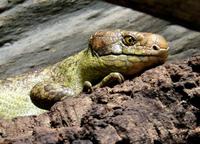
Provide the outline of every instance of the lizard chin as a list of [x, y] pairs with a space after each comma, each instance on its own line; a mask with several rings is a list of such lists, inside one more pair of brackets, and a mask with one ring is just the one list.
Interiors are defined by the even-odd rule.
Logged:
[[109, 72], [119, 72], [125, 75], [129, 76], [137, 74], [151, 67], [154, 67], [160, 64], [163, 64], [166, 60], [166, 58], [159, 55], [126, 55], [122, 54], [120, 55], [116, 55], [110, 54], [112, 55], [108, 55], [99, 57], [101, 59], [101, 63], [103, 63], [103, 67], [108, 68], [104, 70], [107, 71], [109, 66]]

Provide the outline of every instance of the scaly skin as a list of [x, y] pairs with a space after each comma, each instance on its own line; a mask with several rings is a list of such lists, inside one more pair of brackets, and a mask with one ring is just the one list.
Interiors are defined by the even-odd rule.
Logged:
[[[93, 85], [98, 84], [94, 87], [106, 86], [104, 85], [114, 78], [122, 81], [124, 76], [125, 77], [133, 76], [149, 68], [163, 63], [166, 61], [168, 53], [168, 44], [162, 36], [155, 34], [120, 30], [115, 30], [111, 31], [100, 31], [91, 36], [89, 43], [89, 47], [75, 55], [67, 58], [60, 62], [52, 66], [47, 67], [47, 68], [30, 73], [28, 73], [5, 80], [0, 81], [0, 117], [9, 118], [26, 115], [38, 114], [44, 112], [39, 108], [48, 109], [57, 101], [68, 96], [74, 96], [80, 93], [83, 89], [83, 87], [89, 88]], [[39, 107], [34, 106], [33, 103], [38, 106]]]

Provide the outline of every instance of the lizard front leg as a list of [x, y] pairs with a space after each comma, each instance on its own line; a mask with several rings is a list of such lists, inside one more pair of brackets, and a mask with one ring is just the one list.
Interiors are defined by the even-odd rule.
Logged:
[[101, 87], [109, 86], [110, 87], [114, 86], [114, 85], [122, 83], [124, 80], [124, 79], [123, 75], [117, 72], [113, 72], [111, 73], [102, 79], [103, 80], [99, 82], [99, 83], [92, 87], [92, 86], [91, 82], [87, 81], [84, 82], [83, 91], [89, 93], [91, 93], [93, 90], [94, 89]]
[[58, 83], [54, 83], [50, 82], [46, 81], [48, 82], [41, 82], [35, 85], [32, 89], [30, 93], [30, 97], [32, 101], [37, 107], [48, 110], [57, 102], [64, 98], [64, 97], [73, 96], [75, 95], [74, 91], [72, 89], [65, 87], [65, 86]]

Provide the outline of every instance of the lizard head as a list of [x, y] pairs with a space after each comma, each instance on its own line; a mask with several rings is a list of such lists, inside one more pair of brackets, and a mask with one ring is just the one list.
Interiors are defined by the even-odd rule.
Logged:
[[168, 51], [169, 47], [167, 41], [161, 36], [157, 34], [148, 33], [144, 32], [139, 32], [119, 30], [115, 30], [111, 31], [99, 31], [92, 35], [89, 41], [89, 46], [93, 55], [93, 56], [98, 57], [100, 63], [101, 63], [102, 67], [106, 67], [112, 71], [120, 72], [125, 75], [132, 75], [142, 71], [145, 69], [164, 63], [166, 60], [168, 55]]

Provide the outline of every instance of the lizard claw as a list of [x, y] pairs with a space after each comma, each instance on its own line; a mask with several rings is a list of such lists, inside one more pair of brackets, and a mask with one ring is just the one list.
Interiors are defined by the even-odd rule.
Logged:
[[83, 92], [88, 93], [92, 93], [93, 90], [91, 82], [87, 81], [85, 81], [83, 85]]

